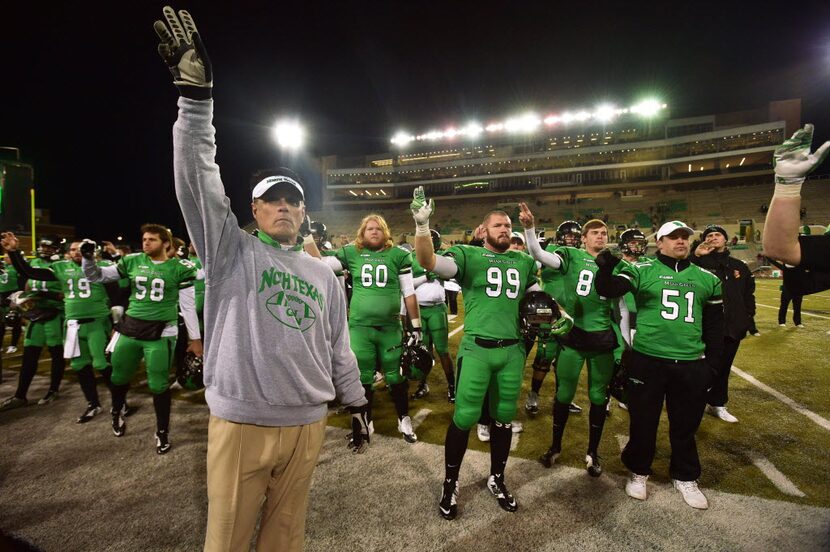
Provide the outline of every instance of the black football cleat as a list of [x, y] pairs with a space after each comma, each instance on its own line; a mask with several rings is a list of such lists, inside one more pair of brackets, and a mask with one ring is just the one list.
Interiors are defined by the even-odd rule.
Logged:
[[493, 475], [490, 475], [487, 482], [488, 489], [497, 499], [499, 506], [504, 510], [508, 512], [516, 512], [518, 508], [517, 500], [508, 492], [504, 483], [503, 476], [497, 477]]
[[169, 440], [169, 431], [157, 431], [155, 435], [156, 437], [156, 448], [157, 454], [162, 455], [166, 453], [170, 450], [171, 446]]
[[112, 419], [112, 428], [113, 432], [116, 437], [121, 437], [125, 435], [126, 429], [126, 424], [124, 420], [122, 412], [117, 412], [111, 411]]
[[447, 520], [454, 520], [457, 516], [458, 481], [450, 479], [445, 479], [443, 484], [442, 495], [439, 505], [439, 512], [442, 517]]
[[547, 468], [551, 468], [562, 451], [558, 450], [554, 450], [551, 446], [544, 454], [539, 457], [539, 461], [543, 466]]
[[100, 405], [95, 405], [89, 402], [84, 412], [77, 418], [76, 423], [80, 424], [90, 422], [97, 414], [101, 413], [102, 409]]
[[600, 456], [596, 453], [589, 453], [585, 456], [586, 468], [588, 474], [592, 477], [599, 477], [602, 473], [602, 468], [600, 460]]

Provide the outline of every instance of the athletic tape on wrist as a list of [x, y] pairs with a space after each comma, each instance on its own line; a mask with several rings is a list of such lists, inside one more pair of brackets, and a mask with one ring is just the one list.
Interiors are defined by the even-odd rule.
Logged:
[[802, 183], [789, 183], [785, 184], [780, 182], [775, 184], [775, 187], [773, 197], [785, 197], [800, 198], [800, 192], [802, 187]]
[[416, 223], [416, 227], [415, 236], [431, 236], [428, 222], [421, 224]]

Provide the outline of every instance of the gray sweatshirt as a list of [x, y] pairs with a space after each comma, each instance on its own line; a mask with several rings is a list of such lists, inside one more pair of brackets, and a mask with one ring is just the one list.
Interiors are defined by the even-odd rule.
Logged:
[[206, 280], [204, 359], [205, 396], [212, 415], [235, 422], [272, 426], [302, 425], [318, 421], [325, 416], [328, 402], [336, 397], [346, 406], [358, 406], [366, 403], [355, 356], [350, 348], [344, 292], [330, 268], [302, 251], [278, 249], [243, 231], [230, 207], [215, 159], [215, 130], [212, 124], [213, 100], [199, 101], [179, 98], [179, 118], [173, 127], [175, 187], [178, 199], [189, 233], [204, 267]]

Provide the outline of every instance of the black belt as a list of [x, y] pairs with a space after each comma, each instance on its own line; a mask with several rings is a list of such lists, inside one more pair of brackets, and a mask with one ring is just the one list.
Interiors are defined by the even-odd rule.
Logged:
[[481, 347], [490, 349], [495, 348], [502, 348], [514, 345], [520, 342], [518, 339], [510, 339], [490, 340], [477, 337], [475, 339], [475, 344]]

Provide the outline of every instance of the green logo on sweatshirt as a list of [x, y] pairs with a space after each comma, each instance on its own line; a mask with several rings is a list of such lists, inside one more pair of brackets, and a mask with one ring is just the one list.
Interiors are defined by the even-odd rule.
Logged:
[[266, 300], [266, 307], [269, 313], [281, 323], [291, 328], [304, 332], [314, 325], [316, 321], [316, 316], [310, 304], [298, 295], [284, 291], [279, 291]]

